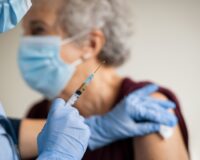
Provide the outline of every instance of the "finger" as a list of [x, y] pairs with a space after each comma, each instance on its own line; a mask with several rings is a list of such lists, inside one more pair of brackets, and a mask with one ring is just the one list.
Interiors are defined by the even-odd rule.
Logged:
[[140, 120], [145, 120], [157, 123], [164, 125], [166, 125], [172, 127], [176, 125], [178, 120], [177, 119], [175, 115], [166, 110], [155, 104], [150, 108], [148, 108], [146, 107], [145, 109], [141, 110], [139, 114]]
[[134, 92], [136, 94], [134, 95], [143, 96], [147, 96], [157, 91], [158, 91], [159, 87], [158, 86], [154, 84], [149, 84], [151, 85], [148, 85], [144, 87], [143, 88], [138, 90]]
[[65, 105], [65, 101], [63, 99], [59, 98], [58, 98], [54, 100], [51, 106], [49, 114], [50, 114], [54, 112], [55, 112], [56, 109], [59, 109], [57, 108]]
[[77, 108], [76, 108], [72, 106], [67, 103], [66, 103], [64, 107], [64, 108], [63, 112], [64, 116], [68, 116], [70, 118], [74, 119], [78, 118], [78, 120], [84, 122], [84, 120], [85, 120], [83, 116], [81, 116]]
[[160, 124], [155, 123], [145, 122], [146, 123], [141, 123], [137, 124], [137, 128], [138, 132], [137, 135], [140, 136], [148, 135], [149, 134], [158, 132], [160, 129]]
[[79, 115], [79, 113], [78, 109], [74, 107], [67, 103], [66, 103], [64, 107], [66, 112], [67, 109], [67, 112], [72, 112], [72, 114]]
[[160, 100], [153, 98], [149, 97], [145, 97], [144, 100], [146, 104], [147, 107], [151, 107], [151, 104], [156, 104], [165, 109], [175, 109], [176, 108], [176, 104], [173, 102], [169, 100]]

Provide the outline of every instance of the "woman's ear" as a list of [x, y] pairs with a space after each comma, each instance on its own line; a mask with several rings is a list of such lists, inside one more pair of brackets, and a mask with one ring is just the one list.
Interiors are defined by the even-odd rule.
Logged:
[[87, 43], [87, 44], [84, 48], [84, 52], [86, 53], [90, 53], [93, 55], [90, 55], [96, 57], [101, 51], [103, 48], [105, 44], [105, 38], [104, 34], [101, 30], [97, 29], [95, 29], [90, 33]]

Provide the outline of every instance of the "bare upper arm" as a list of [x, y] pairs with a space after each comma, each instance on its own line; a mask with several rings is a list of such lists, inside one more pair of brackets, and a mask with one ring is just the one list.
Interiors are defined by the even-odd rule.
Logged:
[[[174, 130], [173, 136], [166, 140], [162, 139], [160, 135], [155, 133], [156, 134], [153, 134], [146, 136], [134, 138], [133, 143], [134, 147], [134, 155], [135, 155], [134, 159], [137, 160], [183, 160], [187, 160], [188, 158], [188, 154], [185, 146], [184, 141], [182, 137], [179, 125], [178, 125], [172, 129]], [[152, 95], [152, 97], [163, 100], [164, 100], [168, 99], [163, 95], [160, 93], [156, 93]]]

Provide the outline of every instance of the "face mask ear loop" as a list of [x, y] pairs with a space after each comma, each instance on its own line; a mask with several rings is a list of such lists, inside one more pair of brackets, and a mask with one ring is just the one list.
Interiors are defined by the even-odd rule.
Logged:
[[72, 63], [71, 66], [75, 67], [81, 64], [92, 56], [90, 55], [92, 54], [88, 53], [86, 54], [79, 59]]
[[72, 67], [76, 67], [81, 64], [83, 63], [83, 58], [82, 60], [81, 58], [77, 60], [71, 64]]
[[68, 44], [77, 40], [78, 39], [82, 38], [83, 37], [90, 33], [90, 30], [88, 30], [81, 32], [81, 33], [74, 36], [73, 37], [64, 39], [61, 43], [61, 46], [67, 44]]
[[[90, 32], [89, 28], [88, 30], [84, 31], [77, 35], [73, 37], [64, 39], [61, 43], [60, 46], [67, 44], [68, 44], [75, 41], [80, 38], [85, 36], [90, 33]], [[72, 63], [71, 66], [74, 67], [78, 66], [79, 65], [85, 61], [86, 60], [90, 58], [92, 56], [90, 55], [92, 54], [88, 53], [86, 54], [79, 59]]]
[[92, 57], [91, 53], [87, 53], [81, 57], [83, 58], [81, 59], [86, 60]]

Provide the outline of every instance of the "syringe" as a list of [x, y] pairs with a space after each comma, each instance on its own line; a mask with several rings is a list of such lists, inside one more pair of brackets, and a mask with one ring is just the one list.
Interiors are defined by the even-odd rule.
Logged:
[[[69, 99], [67, 102], [67, 104], [71, 105], [72, 106], [73, 106], [83, 93], [86, 89], [89, 84], [90, 84], [93, 79], [95, 74], [100, 68], [102, 64], [100, 64], [93, 73], [88, 76], [87, 78], [82, 84], [76, 91]], [[104, 64], [105, 62], [106, 61], [102, 62]]]

